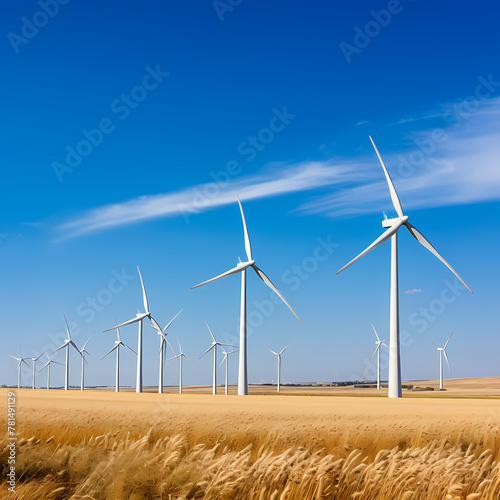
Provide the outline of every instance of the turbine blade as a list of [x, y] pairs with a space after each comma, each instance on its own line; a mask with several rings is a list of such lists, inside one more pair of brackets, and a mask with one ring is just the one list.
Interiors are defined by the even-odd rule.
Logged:
[[446, 342], [444, 346], [444, 348], [445, 350], [453, 334], [453, 331], [450, 335], [450, 336]]
[[377, 345], [377, 346], [370, 359], [371, 360], [377, 352], [379, 350], [380, 346], [381, 345]]
[[217, 342], [207, 322], [205, 320], [205, 323], [209, 331], [214, 343], [216, 343]]
[[215, 344], [214, 344], [206, 350], [200, 357], [199, 359], [200, 359], [205, 355], [215, 346], [217, 345]]
[[65, 347], [66, 347], [66, 343], [64, 344], [51, 353], [51, 355], [55, 354], [57, 352]]
[[280, 355], [284, 353], [283, 352], [293, 343], [293, 341], [289, 343], [286, 347], [282, 349], [280, 353], [279, 353]]
[[104, 332], [110, 331], [127, 325], [135, 323], [142, 320], [149, 316], [146, 314], [141, 314], [141, 315], [134, 318], [121, 324], [111, 328], [103, 331]]
[[258, 268], [256, 264], [253, 264], [252, 267], [257, 274], [263, 282], [271, 288], [282, 300], [288, 307], [297, 318], [300, 322], [301, 320], [289, 304], [274, 285], [271, 281], [262, 270]]
[[107, 352], [101, 359], [102, 360], [117, 348], [120, 344], [117, 344]]
[[65, 315], [63, 315], [65, 320], [67, 330], [68, 338], [69, 339], [71, 339], [70, 332], [67, 320]]
[[440, 347], [436, 344], [432, 342], [429, 342], [432, 344], [438, 348]]
[[152, 325], [159, 333], [163, 335], [163, 333], [160, 326], [156, 320], [151, 316], [149, 316], [150, 322], [151, 320]]
[[447, 354], [445, 350], [443, 350], [444, 355], [449, 369], [450, 374], [451, 374], [451, 370]]
[[394, 235], [403, 223], [400, 219], [399, 221], [389, 228], [383, 233], [373, 243], [357, 256], [344, 266], [336, 273], [337, 275], [372, 250], [387, 240]]
[[383, 345], [388, 348], [390, 347], [388, 345], [383, 342], [385, 341], [382, 341], [380, 345]]
[[224, 362], [227, 358], [227, 354], [225, 354], [220, 364], [219, 365], [219, 369], [223, 364]]
[[272, 353], [278, 356], [278, 353], [270, 349], [265, 346], [261, 346], [263, 347]]
[[370, 135], [370, 140], [375, 150], [381, 164], [383, 168], [385, 174], [389, 189], [391, 198], [395, 209], [399, 217], [403, 217], [404, 215], [402, 207], [394, 185], [386, 167], [378, 150], [373, 140]]
[[50, 365], [51, 362], [50, 361], [48, 362], [41, 368], [40, 368], [39, 372], [40, 372], [49, 365]]
[[217, 342], [217, 345], [223, 346], [227, 346], [236, 348], [237, 346], [232, 345], [223, 343]]
[[407, 228], [414, 238], [432, 253], [448, 267], [455, 275], [467, 288], [471, 293], [473, 293], [469, 286], [465, 282], [453, 268], [439, 253], [432, 245], [424, 236], [421, 232], [420, 232], [413, 226], [407, 221], [405, 224]]
[[86, 350], [85, 349], [91, 339], [95, 333], [95, 331], [89, 338], [84, 345], [82, 350]]
[[371, 325], [373, 329], [378, 341], [380, 341], [380, 339], [373, 324], [371, 322]]
[[114, 316], [115, 322], [117, 326], [116, 328], [117, 332], [117, 338], [120, 343], [121, 341], [120, 332], [118, 327], [118, 323], [116, 317], [117, 316]]
[[9, 354], [9, 356], [19, 361], [23, 360], [21, 359], [23, 358], [18, 358], [14, 356]]
[[121, 344], [123, 345], [135, 354], [137, 355], [137, 353], [126, 344], [122, 342]]
[[177, 317], [183, 310], [185, 308], [182, 308], [174, 317], [166, 326], [163, 330], [163, 333], [167, 332], [166, 331], [173, 322]]
[[197, 363], [189, 357], [187, 355], [183, 354], [179, 355], [182, 356], [183, 356], [194, 363], [194, 364], [198, 365], [198, 363]]
[[175, 350], [171, 344], [170, 343], [167, 337], [162, 333], [163, 338], [167, 343], [172, 350], [175, 355], [177, 356], [177, 354]]
[[239, 265], [235, 267], [226, 272], [206, 281], [192, 287], [190, 288], [193, 289], [202, 286], [206, 284], [222, 278], [240, 272], [245, 269], [245, 267], [240, 265]]
[[241, 213], [243, 224], [244, 231], [245, 245], [246, 254], [249, 261], [253, 260], [252, 258], [252, 254], [250, 241], [249, 237], [245, 218], [241, 202], [238, 195], [237, 196], [239, 205]]
[[137, 265], [137, 267], [141, 282], [143, 294], [143, 303], [145, 308], [145, 312], [149, 312], [149, 308], [148, 301], [144, 285], [143, 280], [139, 267]]

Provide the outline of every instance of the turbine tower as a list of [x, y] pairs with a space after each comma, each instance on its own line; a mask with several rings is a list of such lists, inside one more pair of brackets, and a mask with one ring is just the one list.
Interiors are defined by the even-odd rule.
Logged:
[[82, 358], [81, 377], [81, 391], [84, 391], [84, 363], [88, 363], [85, 358], [85, 354], [87, 354], [93, 358], [94, 359], [92, 355], [87, 351], [86, 352], [86, 347], [91, 339], [95, 332], [89, 337], [89, 338], [82, 348], [78, 353], [73, 356], [74, 357], [80, 354]]
[[177, 355], [175, 351], [169, 341], [168, 341], [166, 332], [172, 323], [176, 318], [182, 311], [182, 308], [166, 326], [163, 330], [159, 329], [155, 326], [151, 324], [150, 326], [155, 329], [160, 337], [160, 348], [159, 352], [160, 356], [159, 373], [159, 382], [158, 391], [160, 394], [163, 393], [164, 381], [163, 370], [165, 359], [165, 343], [168, 343], [173, 352], [176, 357]]
[[229, 394], [228, 393], [228, 361], [229, 355], [237, 352], [237, 350], [226, 352], [223, 347], [222, 349], [222, 353], [223, 351], [224, 356], [219, 366], [220, 368], [224, 362], [225, 361], [226, 362], [225, 375], [225, 395]]
[[238, 395], [248, 395], [247, 360], [247, 343], [246, 320], [246, 272], [247, 268], [252, 267], [260, 279], [275, 292], [288, 307], [297, 318], [301, 321], [295, 312], [281, 294], [262, 270], [258, 268], [253, 259], [250, 241], [245, 218], [241, 203], [238, 196], [238, 201], [241, 213], [244, 231], [245, 247], [248, 262], [239, 262], [237, 266], [216, 277], [201, 283], [191, 288], [196, 288], [224, 277], [241, 272], [241, 295], [240, 318], [240, 333], [239, 362]]
[[47, 367], [47, 390], [51, 389], [50, 388], [50, 365], [53, 363], [63, 366], [62, 363], [56, 362], [58, 361], [51, 360], [47, 352], [45, 350], [45, 354], [48, 360], [48, 362], [39, 370], [41, 371], [45, 368]]
[[436, 343], [430, 342], [435, 346], [436, 346], [440, 356], [440, 390], [443, 390], [443, 353], [446, 360], [450, 373], [451, 375], [451, 370], [448, 358], [446, 351], [446, 349], [451, 338], [453, 334], [453, 331], [443, 347], [438, 347]]
[[398, 244], [397, 233], [401, 226], [405, 226], [413, 237], [447, 266], [464, 285], [473, 293], [465, 282], [451, 266], [437, 251], [425, 237], [413, 226], [408, 221], [408, 216], [404, 215], [402, 207], [394, 185], [378, 150], [372, 138], [370, 138], [383, 169], [388, 185], [393, 205], [398, 215], [396, 218], [384, 220], [381, 225], [388, 229], [368, 247], [361, 253], [338, 271], [338, 274], [376, 247], [391, 238], [391, 279], [390, 302], [390, 333], [389, 366], [389, 386], [388, 397], [393, 398], [398, 398], [402, 396], [399, 336], [399, 303], [398, 280]]
[[[169, 361], [175, 359], [179, 359], [179, 371], [180, 369], [179, 378], [179, 394], [182, 394], [182, 359], [184, 357], [191, 361], [195, 364], [198, 364], [182, 352], [182, 349], [179, 338], [177, 336], [179, 347], [180, 353], [175, 355], [175, 356], [166, 360]], [[175, 350], [174, 353], [175, 354]]]
[[139, 267], [137, 267], [142, 287], [143, 297], [143, 304], [145, 309], [145, 313], [138, 313], [136, 317], [112, 328], [103, 331], [105, 332], [110, 331], [124, 326], [138, 322], [138, 339], [137, 362], [136, 387], [136, 392], [140, 394], [143, 390], [142, 373], [142, 345], [143, 321], [145, 318], [149, 318], [154, 327], [158, 330], [161, 330], [161, 328], [151, 315], [149, 311], [149, 306], [147, 297], [141, 273], [140, 272]]
[[69, 390], [69, 349], [70, 345], [75, 348], [76, 351], [79, 352], [79, 350], [75, 343], [72, 341], [69, 328], [66, 317], [64, 315], [65, 323], [66, 323], [67, 337], [68, 337], [62, 345], [57, 349], [50, 354], [53, 354], [61, 349], [66, 348], [66, 354], [65, 375], [65, 390]]
[[280, 392], [281, 369], [281, 356], [284, 352], [293, 342], [289, 344], [278, 353], [264, 346], [261, 347], [263, 347], [278, 357], [278, 371], [277, 388], [277, 392]]
[[386, 347], [388, 347], [385, 343], [388, 339], [380, 340], [380, 339], [373, 324], [371, 324], [372, 327], [377, 338], [376, 344], [376, 348], [370, 359], [371, 360], [376, 353], [378, 355], [377, 372], [377, 389], [380, 389], [380, 350], [382, 345]]
[[28, 358], [22, 357], [22, 351], [21, 353], [21, 358], [19, 358], [9, 354], [9, 356], [18, 361], [18, 365], [17, 369], [18, 373], [18, 389], [20, 389], [21, 385], [21, 371], [22, 363], [24, 363], [28, 368], [29, 366], [25, 360], [31, 358]]
[[[119, 328], [117, 326], [117, 339], [113, 348], [112, 347], [108, 353], [100, 360], [102, 360], [109, 354], [114, 350], [116, 350], [116, 383], [115, 392], [119, 392], [119, 350], [120, 346], [124, 346], [137, 355], [137, 353], [121, 340]], [[118, 326], [118, 324], [115, 316], [115, 322]]]
[[212, 344], [200, 357], [200, 359], [211, 350], [213, 349], [213, 395], [216, 395], [216, 391], [217, 379], [216, 375], [217, 363], [216, 356], [217, 358], [217, 346], [223, 346], [236, 347], [231, 345], [217, 342], [211, 330], [206, 321], [204, 321], [209, 331], [212, 338]]
[[36, 357], [30, 357], [25, 359], [30, 359], [32, 362], [33, 375], [32, 376], [32, 388], [35, 389], [36, 387], [35, 381], [36, 365], [37, 360], [43, 355], [43, 353]]

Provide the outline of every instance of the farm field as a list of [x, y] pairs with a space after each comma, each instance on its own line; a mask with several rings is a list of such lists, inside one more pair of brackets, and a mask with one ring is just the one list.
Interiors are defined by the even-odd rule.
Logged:
[[[262, 393], [244, 397], [207, 394], [207, 388], [190, 388], [182, 395], [103, 390], [73, 391], [17, 389], [17, 421], [16, 492], [8, 498], [96, 498], [227, 498], [292, 499], [305, 498], [498, 499], [500, 494], [500, 378], [446, 381], [447, 392], [434, 391], [422, 393], [405, 391], [403, 400], [372, 397], [377, 390], [363, 389], [357, 394], [341, 393], [345, 388], [285, 387], [278, 396], [271, 387], [251, 389]], [[2, 445], [2, 491], [6, 490], [6, 442], [4, 438]], [[1, 389], [1, 410], [6, 415], [7, 389]], [[5, 422], [2, 418], [2, 436], [6, 436]], [[426, 381], [415, 385], [432, 386], [433, 382]]]

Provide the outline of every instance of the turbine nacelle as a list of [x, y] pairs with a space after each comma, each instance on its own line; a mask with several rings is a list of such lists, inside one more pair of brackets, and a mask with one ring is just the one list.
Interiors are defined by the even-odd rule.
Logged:
[[386, 219], [382, 221], [382, 227], [387, 228], [389, 228], [400, 222], [404, 224], [408, 221], [409, 217], [408, 216], [404, 216], [402, 217], [398, 217], [390, 219]]

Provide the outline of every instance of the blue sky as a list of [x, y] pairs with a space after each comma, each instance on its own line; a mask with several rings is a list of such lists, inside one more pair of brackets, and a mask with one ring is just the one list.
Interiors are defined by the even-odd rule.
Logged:
[[[7, 2], [0, 20], [4, 71], [0, 151], [3, 161], [2, 224], [0, 228], [3, 353], [32, 355], [62, 343], [66, 313], [79, 347], [96, 330], [87, 350], [98, 359], [113, 345], [114, 334], [101, 331], [133, 316], [142, 302], [136, 266], [141, 268], [154, 317], [164, 326], [182, 307], [186, 308], [169, 330], [173, 340], [179, 334], [184, 352], [195, 359], [211, 344], [205, 319], [220, 341], [237, 342], [240, 282], [236, 275], [192, 291], [189, 287], [232, 268], [244, 254], [243, 235], [236, 194], [242, 198], [255, 258], [303, 320], [300, 324], [285, 306], [270, 301], [271, 292], [253, 273], [248, 276], [249, 381], [275, 380], [276, 360], [262, 345], [277, 351], [293, 340], [283, 359], [283, 381], [313, 381], [374, 378], [372, 321], [382, 338], [388, 337], [390, 244], [382, 245], [340, 275], [334, 273], [381, 234], [382, 211], [395, 216], [382, 170], [367, 136], [372, 134], [392, 176], [406, 213], [473, 289], [473, 295], [457, 284], [454, 275], [404, 230], [400, 233], [400, 306], [403, 378], [438, 378], [438, 354], [429, 341], [441, 344], [454, 332], [448, 350], [454, 377], [498, 376], [498, 216], [500, 212], [500, 87], [498, 7], [490, 2], [437, 4], [426, 1], [335, 2], [227, 2], [120, 2], [120, 8], [94, 1]], [[145, 384], [156, 384], [158, 339], [152, 330], [145, 335]], [[88, 384], [113, 384], [114, 360], [89, 361]], [[211, 383], [211, 359], [203, 358], [196, 367], [185, 363], [186, 384]], [[133, 355], [124, 353], [122, 382], [133, 385], [136, 376]], [[16, 362], [7, 358], [0, 368], [1, 383], [16, 383]], [[136, 326], [122, 329], [123, 339], [135, 349]], [[166, 384], [177, 383], [177, 365], [166, 367]], [[71, 384], [79, 383], [79, 363], [71, 369]], [[54, 368], [53, 381], [62, 384], [62, 370]], [[235, 383], [237, 359], [233, 356], [230, 374]]]

